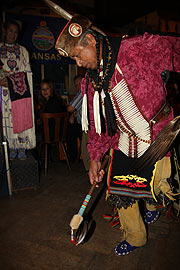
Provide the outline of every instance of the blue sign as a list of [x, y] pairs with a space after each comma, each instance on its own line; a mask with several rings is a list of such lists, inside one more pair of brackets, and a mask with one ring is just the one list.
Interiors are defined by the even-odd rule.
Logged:
[[22, 30], [22, 35], [19, 43], [25, 47], [28, 50], [31, 62], [45, 63], [57, 61], [60, 62], [61, 60], [61, 64], [72, 64], [75, 62], [69, 58], [62, 57], [55, 48], [55, 44], [58, 37], [63, 28], [67, 24], [67, 20], [62, 18], [50, 17], [39, 16], [27, 15], [15, 14], [7, 13], [6, 16], [7, 20], [9, 19], [13, 19], [17, 20], [21, 22], [23, 27]]

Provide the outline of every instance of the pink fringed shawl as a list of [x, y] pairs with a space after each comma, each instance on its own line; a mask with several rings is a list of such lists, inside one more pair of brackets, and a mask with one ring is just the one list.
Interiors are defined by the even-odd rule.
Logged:
[[13, 132], [16, 133], [20, 133], [24, 131], [33, 127], [32, 110], [32, 104], [30, 91], [26, 73], [22, 72], [19, 72], [12, 75], [8, 76], [8, 85], [10, 94], [11, 102], [12, 114]]

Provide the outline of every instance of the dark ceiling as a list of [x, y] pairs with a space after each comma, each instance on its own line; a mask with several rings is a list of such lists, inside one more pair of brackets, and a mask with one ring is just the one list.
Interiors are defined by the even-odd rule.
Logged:
[[[174, 18], [180, 20], [180, 0], [162, 1], [133, 1], [107, 0], [53, 0], [62, 7], [70, 12], [75, 13], [79, 13], [87, 16], [94, 21], [96, 25], [102, 28], [110, 29], [114, 27], [120, 27], [134, 21], [137, 18], [155, 10], [160, 10], [162, 14], [167, 17]], [[3, 4], [6, 9], [14, 11], [16, 7], [21, 6], [27, 9], [31, 9], [34, 7], [48, 8], [47, 7], [43, 0], [6, 0]]]

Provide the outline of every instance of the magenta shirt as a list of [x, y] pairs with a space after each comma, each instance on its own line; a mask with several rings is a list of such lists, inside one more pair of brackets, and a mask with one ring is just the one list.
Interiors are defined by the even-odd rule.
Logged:
[[[160, 109], [165, 102], [166, 94], [163, 86], [163, 82], [161, 76], [161, 71], [168, 70], [180, 71], [180, 38], [167, 36], [151, 35], [146, 32], [143, 36], [139, 36], [123, 39], [121, 43], [117, 59], [117, 62], [123, 73], [135, 97], [135, 99], [138, 105], [143, 112], [146, 118], [150, 121]], [[88, 133], [89, 134], [88, 149], [91, 160], [100, 160], [109, 148], [117, 149], [119, 136], [118, 132], [112, 137], [109, 136], [107, 132], [100, 136], [96, 133], [95, 128], [93, 112], [93, 102], [94, 90], [91, 83], [89, 83], [88, 92], [89, 114], [89, 121], [90, 127]], [[173, 111], [166, 119], [158, 123], [153, 126], [152, 141], [160, 131], [173, 117]], [[115, 69], [111, 82], [112, 84], [112, 89], [118, 82], [119, 72]], [[85, 91], [85, 78], [82, 81], [82, 90], [83, 96]]]

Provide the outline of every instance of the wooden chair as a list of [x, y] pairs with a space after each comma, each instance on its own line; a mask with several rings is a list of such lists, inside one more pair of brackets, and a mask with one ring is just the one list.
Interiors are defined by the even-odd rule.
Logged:
[[[40, 142], [39, 155], [39, 159], [40, 157], [43, 144], [45, 145], [45, 175], [47, 174], [48, 160], [48, 145], [52, 144], [56, 144], [58, 150], [59, 158], [60, 159], [65, 159], [69, 170], [71, 170], [70, 164], [68, 158], [66, 148], [66, 140], [67, 126], [69, 118], [69, 114], [70, 113], [67, 112], [63, 113], [40, 113], [40, 118], [42, 119], [44, 136], [43, 140]], [[52, 129], [50, 132], [50, 122], [48, 121], [53, 121], [49, 119], [54, 119], [53, 122], [53, 139], [52, 136]]]

